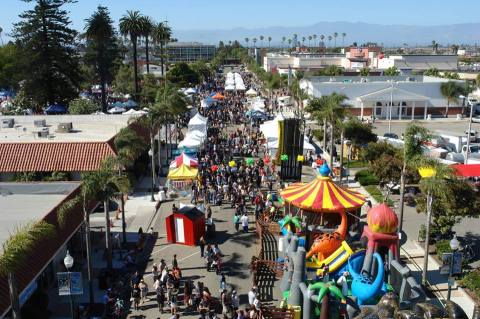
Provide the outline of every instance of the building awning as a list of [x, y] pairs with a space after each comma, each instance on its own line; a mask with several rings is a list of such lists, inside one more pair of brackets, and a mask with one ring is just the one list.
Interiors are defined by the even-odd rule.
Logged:
[[388, 102], [392, 100], [395, 101], [428, 101], [429, 99], [428, 97], [414, 93], [398, 88], [394, 86], [395, 87], [390, 87], [373, 92], [357, 97], [357, 101], [358, 100], [362, 102], [371, 101], [375, 102], [379, 101], [379, 102], [383, 101]]
[[452, 166], [458, 176], [467, 177], [480, 177], [480, 164], [457, 164]]

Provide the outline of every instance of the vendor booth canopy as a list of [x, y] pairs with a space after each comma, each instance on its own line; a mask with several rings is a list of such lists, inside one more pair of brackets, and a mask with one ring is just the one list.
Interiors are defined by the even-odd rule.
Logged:
[[[178, 146], [180, 148], [197, 148], [201, 146], [203, 142], [203, 139], [199, 137], [196, 133], [192, 134], [191, 135], [189, 131], [185, 137], [184, 140], [181, 141]], [[200, 132], [198, 131], [192, 131], [195, 132]]]
[[287, 202], [296, 207], [312, 212], [325, 213], [347, 211], [352, 211], [361, 207], [365, 201], [365, 197], [361, 194], [335, 184], [329, 176], [330, 170], [325, 163], [320, 170], [321, 175], [309, 183], [295, 183], [290, 185], [281, 192], [281, 197]]
[[198, 169], [186, 166], [187, 165], [182, 165], [179, 167], [169, 171], [168, 175], [168, 179], [174, 181], [187, 180], [191, 180], [195, 179], [198, 173]]
[[183, 151], [182, 153], [173, 160], [170, 164], [170, 168], [176, 168], [181, 166], [184, 165], [195, 168], [198, 167], [198, 162], [196, 159], [192, 158], [184, 153]]
[[257, 96], [257, 92], [252, 88], [250, 88], [247, 92], [246, 90], [246, 95], [249, 96]]
[[480, 164], [459, 164], [455, 165], [451, 165], [457, 175], [459, 176], [466, 177], [480, 177]]
[[235, 90], [235, 85], [231, 84], [229, 84], [225, 86], [225, 90], [227, 91], [231, 91]]
[[197, 92], [198, 91], [194, 88], [189, 88], [183, 93], [188, 94], [196, 94]]

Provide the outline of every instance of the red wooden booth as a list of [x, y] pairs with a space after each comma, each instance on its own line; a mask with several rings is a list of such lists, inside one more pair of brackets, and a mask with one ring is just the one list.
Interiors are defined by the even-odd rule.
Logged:
[[205, 214], [195, 207], [185, 206], [180, 209], [176, 212], [169, 215], [166, 219], [167, 241], [171, 243], [177, 243], [191, 246], [195, 246], [201, 237], [205, 235]]

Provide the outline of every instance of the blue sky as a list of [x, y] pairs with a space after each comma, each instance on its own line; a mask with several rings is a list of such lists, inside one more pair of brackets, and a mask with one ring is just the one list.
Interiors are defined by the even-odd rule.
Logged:
[[[480, 0], [447, 1], [441, 0], [405, 0], [399, 1], [391, 7], [392, 2], [375, 0], [369, 0], [362, 2], [355, 0], [339, 0], [333, 1], [323, 0], [213, 0], [79, 0], [76, 4], [69, 5], [70, 15], [76, 29], [82, 29], [86, 18], [90, 15], [99, 4], [106, 6], [110, 9], [113, 19], [117, 21], [127, 10], [139, 10], [143, 13], [149, 15], [158, 21], [168, 19], [174, 30], [207, 29], [228, 29], [238, 27], [253, 28], [273, 26], [306, 26], [322, 21], [340, 21], [361, 22], [385, 24], [430, 25], [480, 22]], [[1, 0], [0, 25], [6, 34], [11, 31], [12, 23], [18, 21], [18, 14], [33, 5], [18, 0]]]

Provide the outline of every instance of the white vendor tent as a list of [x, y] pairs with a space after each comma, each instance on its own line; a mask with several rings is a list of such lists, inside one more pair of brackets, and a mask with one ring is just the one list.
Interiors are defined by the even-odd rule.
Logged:
[[250, 88], [247, 92], [246, 90], [246, 95], [249, 96], [257, 96], [257, 92], [252, 88]]

